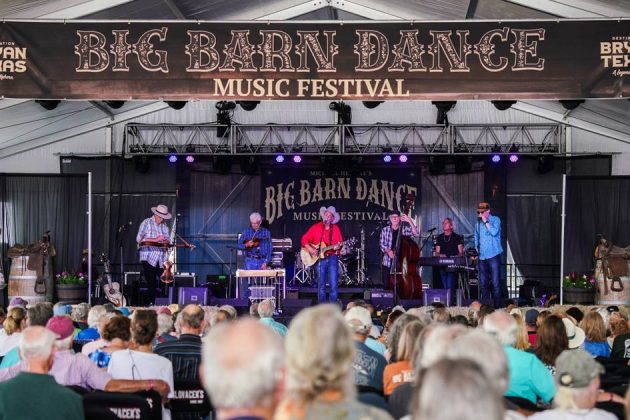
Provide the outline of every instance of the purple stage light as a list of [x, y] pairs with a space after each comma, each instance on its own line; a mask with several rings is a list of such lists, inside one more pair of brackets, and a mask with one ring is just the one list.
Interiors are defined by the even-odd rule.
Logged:
[[195, 159], [196, 158], [192, 155], [187, 155], [185, 159], [187, 163], [194, 163]]
[[278, 163], [283, 163], [285, 160], [285, 156], [281, 154], [277, 155], [276, 154], [275, 161]]
[[518, 155], [516, 154], [510, 154], [509, 157], [509, 161], [512, 163], [517, 163], [519, 159]]
[[494, 163], [499, 163], [501, 160], [501, 156], [498, 154], [493, 154], [491, 158], [491, 161]]
[[404, 154], [399, 155], [399, 159], [398, 157], [400, 163], [406, 163], [408, 160], [408, 156]]
[[383, 161], [386, 163], [390, 163], [392, 160], [392, 156], [388, 154], [387, 154], [383, 156]]
[[293, 160], [294, 163], [298, 163], [298, 164], [302, 162], [302, 157], [299, 155], [294, 155], [292, 160]]
[[178, 159], [177, 155], [169, 155], [168, 157], [168, 161], [171, 163], [176, 163]]

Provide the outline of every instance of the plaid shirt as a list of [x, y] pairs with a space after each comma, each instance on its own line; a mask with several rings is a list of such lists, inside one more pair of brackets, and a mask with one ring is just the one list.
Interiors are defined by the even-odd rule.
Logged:
[[[383, 253], [383, 257], [382, 264], [387, 267], [391, 267], [391, 258], [387, 255], [386, 250], [388, 249], [392, 249], [394, 245], [392, 243], [392, 229], [390, 225], [383, 228], [381, 232], [380, 239], [380, 246]], [[403, 236], [407, 236], [417, 238], [417, 236], [414, 236], [412, 228], [408, 224], [402, 225], [402, 232]], [[400, 226], [399, 229], [400, 232]]]
[[255, 237], [255, 238], [260, 240], [260, 245], [246, 250], [245, 252], [246, 258], [261, 259], [268, 265], [270, 264], [272, 255], [272, 248], [271, 235], [268, 229], [261, 227], [256, 231], [250, 226], [241, 233], [239, 244], [241, 245]]
[[[144, 220], [141, 224], [136, 239], [136, 241], [139, 245], [143, 240], [156, 238], [161, 235], [167, 238], [171, 235], [170, 234], [168, 227], [164, 222], [158, 225], [152, 216]], [[140, 261], [146, 261], [151, 265], [155, 267], [160, 267], [163, 265], [167, 258], [168, 253], [166, 248], [162, 248], [149, 246], [139, 246]]]

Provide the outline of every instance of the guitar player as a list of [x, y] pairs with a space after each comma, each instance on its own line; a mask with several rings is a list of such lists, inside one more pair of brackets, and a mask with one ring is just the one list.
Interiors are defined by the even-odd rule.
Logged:
[[[244, 248], [245, 260], [245, 270], [263, 270], [269, 268], [272, 255], [272, 248], [271, 235], [269, 230], [262, 226], [262, 216], [256, 212], [252, 212], [249, 218], [250, 222], [250, 226], [241, 233], [239, 240], [240, 247]], [[249, 287], [245, 287], [243, 291], [243, 297], [249, 298], [251, 293]]]
[[320, 208], [320, 216], [323, 220], [312, 225], [302, 237], [301, 242], [301, 246], [307, 250], [313, 256], [317, 256], [321, 248], [326, 246], [335, 245], [324, 257], [319, 259], [316, 266], [316, 271], [318, 274], [318, 303], [326, 303], [326, 284], [330, 284], [330, 290], [329, 301], [333, 303], [337, 303], [338, 291], [338, 257], [343, 240], [340, 228], [336, 225], [341, 219], [334, 206]]
[[151, 208], [153, 215], [143, 221], [140, 225], [136, 239], [139, 249], [140, 260], [148, 287], [146, 301], [144, 302], [145, 306], [150, 306], [154, 305], [156, 298], [157, 290], [160, 285], [160, 277], [164, 270], [164, 263], [167, 261], [170, 231], [168, 227], [164, 221], [173, 218], [166, 205], [161, 204]]

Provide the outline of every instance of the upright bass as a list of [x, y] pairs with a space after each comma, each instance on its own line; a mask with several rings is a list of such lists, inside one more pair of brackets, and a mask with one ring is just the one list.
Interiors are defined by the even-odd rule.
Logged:
[[[422, 281], [418, 269], [417, 263], [420, 257], [420, 250], [416, 242], [411, 238], [402, 234], [403, 230], [403, 220], [401, 222], [394, 249], [394, 258], [391, 265], [390, 276], [390, 288], [395, 291], [396, 297], [404, 299], [418, 299], [422, 297]], [[413, 207], [415, 200], [415, 194], [408, 194], [407, 196], [403, 214], [409, 214]]]

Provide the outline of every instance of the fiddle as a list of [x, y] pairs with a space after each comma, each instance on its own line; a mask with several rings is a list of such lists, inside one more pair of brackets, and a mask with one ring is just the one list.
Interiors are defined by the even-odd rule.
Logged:
[[251, 249], [260, 246], [260, 239], [255, 237], [247, 241], [245, 241], [244, 245], [246, 249]]

